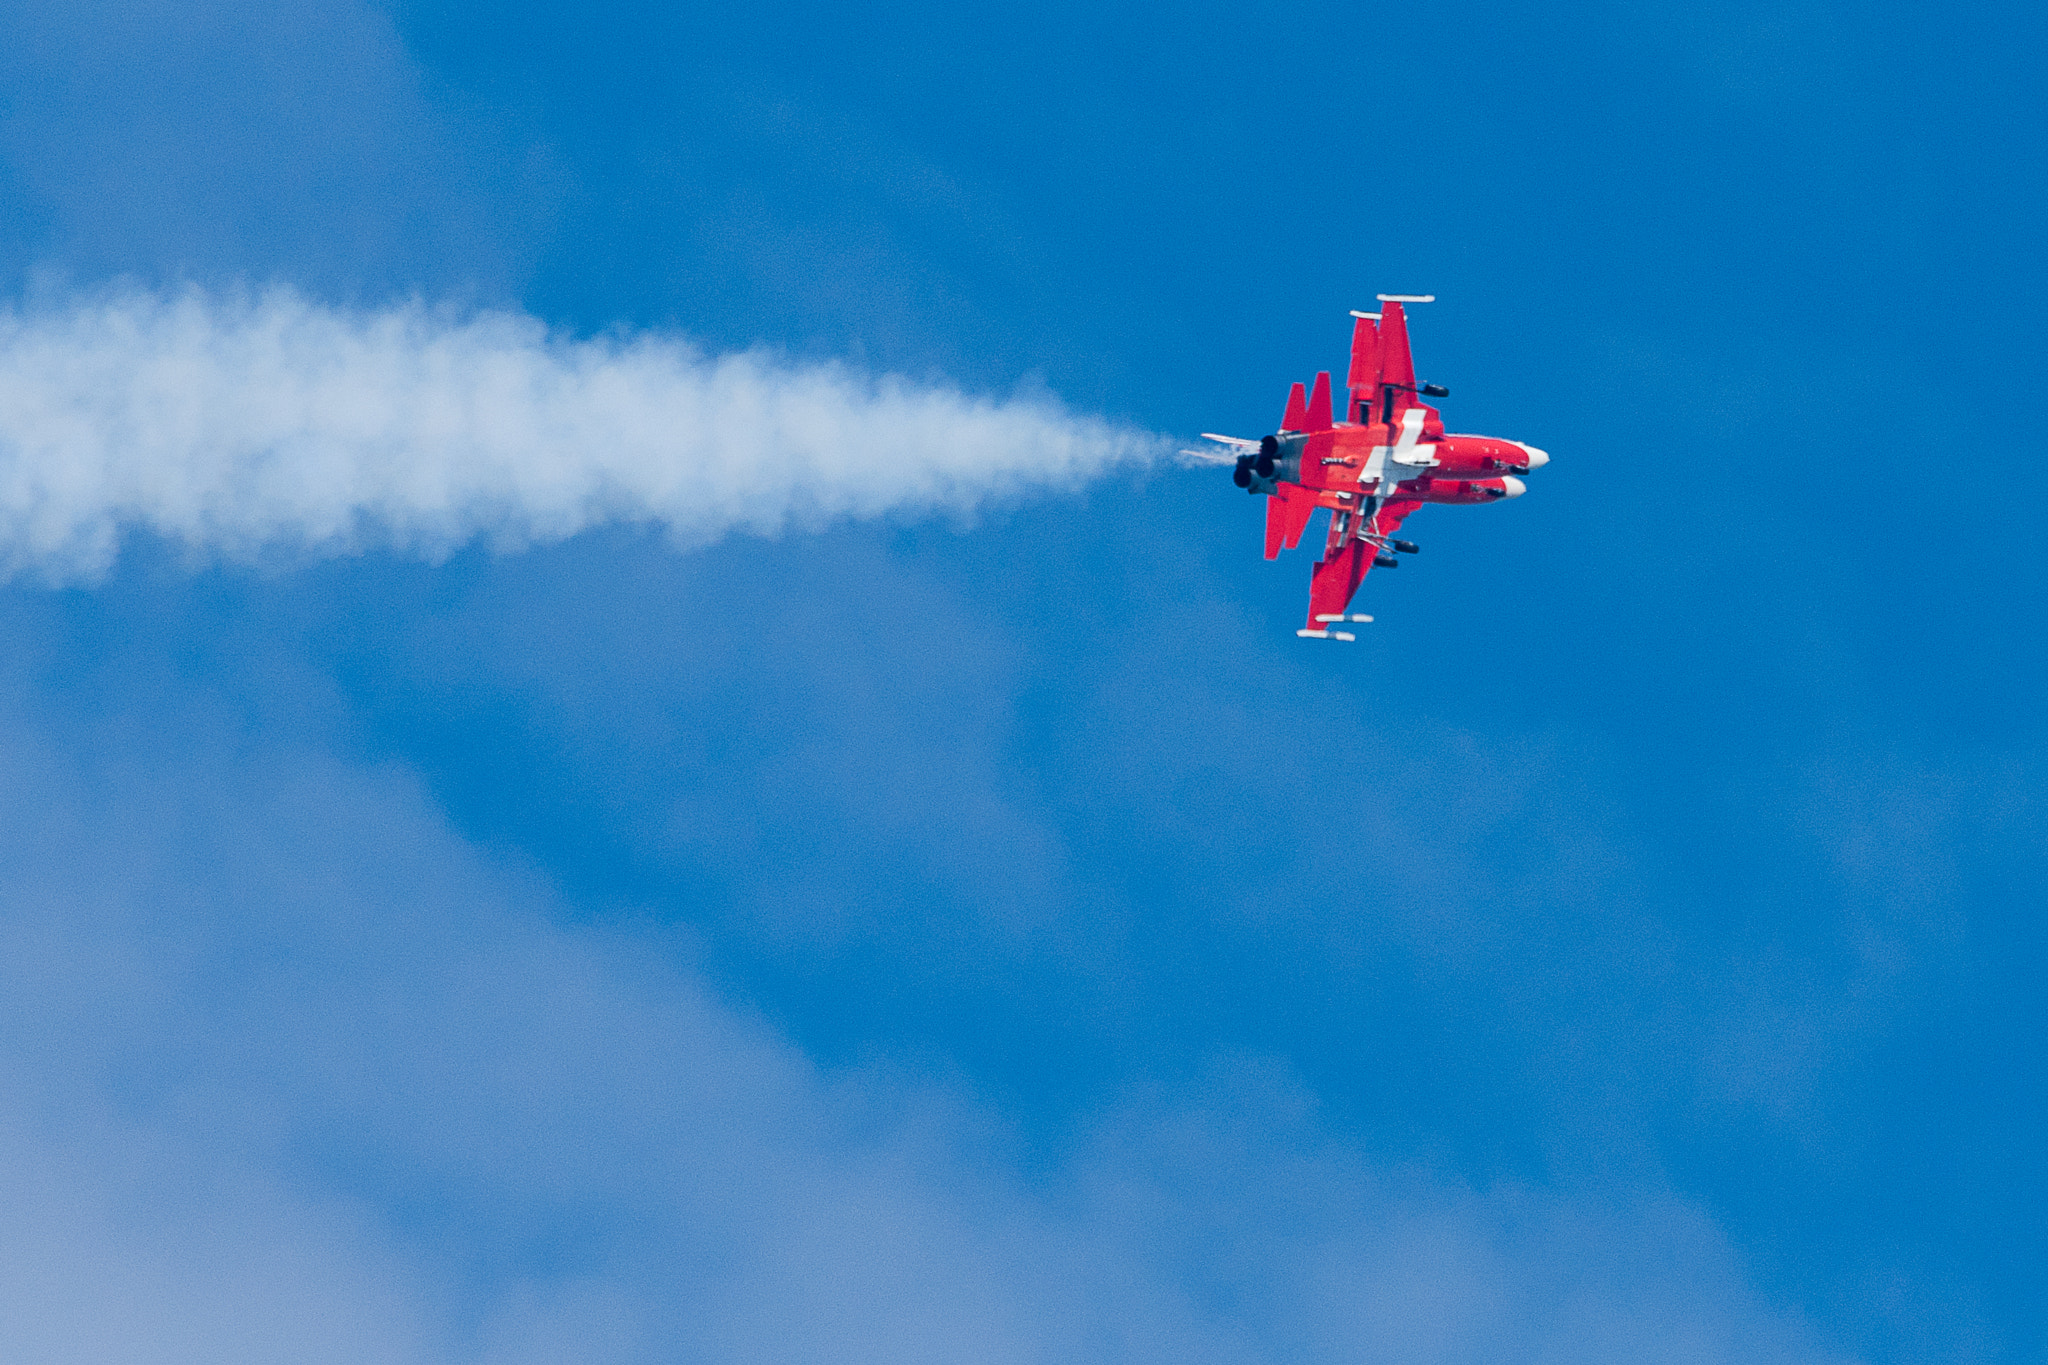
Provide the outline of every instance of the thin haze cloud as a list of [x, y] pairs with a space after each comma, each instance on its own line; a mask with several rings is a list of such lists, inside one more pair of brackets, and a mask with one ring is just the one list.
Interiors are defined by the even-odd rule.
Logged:
[[[0, 665], [0, 1081], [10, 1102], [0, 1114], [0, 1303], [33, 1308], [0, 1314], [0, 1360], [232, 1364], [285, 1360], [372, 1365], [857, 1362], [1316, 1362], [1847, 1365], [1749, 1290], [1725, 1241], [1697, 1212], [1652, 1192], [1579, 1199], [1376, 1169], [1335, 1144], [1283, 1063], [1240, 1056], [1181, 1086], [1148, 1086], [1112, 1102], [1027, 1176], [1003, 1119], [953, 1088], [880, 1069], [820, 1070], [642, 929], [564, 924], [566, 906], [459, 837], [404, 774], [355, 771], [314, 749], [217, 743], [207, 724], [130, 744], [134, 721], [87, 720], [19, 697], [18, 663]], [[213, 710], [189, 680], [142, 690], [142, 717]]]
[[436, 557], [480, 536], [508, 546], [558, 540], [605, 521], [657, 523], [687, 542], [738, 530], [765, 533], [890, 513], [964, 515], [991, 501], [1075, 486], [1120, 464], [1149, 461], [1165, 449], [1161, 437], [1066, 410], [1054, 397], [1031, 393], [1002, 401], [829, 362], [798, 362], [757, 351], [710, 357], [679, 336], [646, 332], [570, 340], [523, 313], [439, 311], [418, 303], [370, 311], [329, 308], [282, 287], [244, 298], [130, 289], [0, 312], [0, 568], [70, 580], [105, 573], [130, 527], [232, 559], [281, 550], [337, 554], [375, 543]]

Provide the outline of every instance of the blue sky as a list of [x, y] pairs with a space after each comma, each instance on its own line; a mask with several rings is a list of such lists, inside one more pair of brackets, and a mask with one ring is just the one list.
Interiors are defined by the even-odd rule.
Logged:
[[[33, 1360], [2040, 1361], [2048, 1350], [2044, 1163], [2044, 596], [2033, 486], [2043, 354], [2041, 17], [2034, 10], [1713, 5], [1697, 9], [888, 7], [883, 10], [215, 3], [0, 8], [0, 243], [10, 327], [0, 405], [0, 842], [0, 1079], [0, 1344]], [[260, 443], [266, 383], [222, 343], [191, 440], [120, 425], [35, 446], [21, 343], [177, 296], [242, 299], [282, 285], [318, 320], [506, 311], [602, 346], [760, 347], [761, 408], [689, 446], [727, 502], [638, 483], [644, 426], [606, 427], [525, 482], [473, 487], [445, 517], [407, 479], [469, 438], [403, 430], [351, 447], [348, 402], [259, 498], [231, 478], [176, 500], [215, 442]], [[1309, 557], [1259, 560], [1259, 510], [1217, 474], [1124, 458], [1151, 438], [1271, 429], [1289, 383], [1339, 365], [1351, 306], [1412, 289], [1416, 354], [1453, 427], [1529, 440], [1555, 456], [1513, 505], [1427, 509], [1408, 524], [1424, 552], [1361, 594], [1378, 621], [1346, 650], [1295, 641]], [[840, 414], [822, 520], [777, 483], [800, 403]], [[1001, 479], [946, 425], [985, 397], [1014, 436]], [[37, 540], [46, 526], [126, 528], [111, 564]], [[578, 502], [549, 480], [585, 458], [600, 492]], [[365, 502], [319, 500], [360, 463]], [[321, 505], [362, 532], [308, 532]]]

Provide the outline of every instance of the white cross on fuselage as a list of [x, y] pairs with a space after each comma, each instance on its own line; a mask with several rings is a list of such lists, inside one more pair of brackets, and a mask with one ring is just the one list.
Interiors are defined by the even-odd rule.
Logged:
[[1358, 532], [1368, 531], [1373, 507], [1394, 495], [1397, 483], [1438, 465], [1434, 444], [1421, 443], [1420, 438], [1427, 414], [1421, 407], [1412, 407], [1403, 412], [1399, 431], [1394, 446], [1378, 445], [1373, 448], [1360, 473], [1359, 482], [1361, 489], [1371, 488], [1370, 500], [1359, 523]]

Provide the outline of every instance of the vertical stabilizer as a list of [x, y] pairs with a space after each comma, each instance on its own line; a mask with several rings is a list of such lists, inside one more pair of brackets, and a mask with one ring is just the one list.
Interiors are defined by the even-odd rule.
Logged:
[[1307, 425], [1300, 429], [1311, 432], [1328, 431], [1333, 425], [1333, 414], [1331, 376], [1329, 372], [1318, 372], [1308, 401], [1306, 415]]
[[1281, 423], [1281, 431], [1299, 432], [1308, 430], [1307, 402], [1306, 387], [1298, 382], [1292, 386]]

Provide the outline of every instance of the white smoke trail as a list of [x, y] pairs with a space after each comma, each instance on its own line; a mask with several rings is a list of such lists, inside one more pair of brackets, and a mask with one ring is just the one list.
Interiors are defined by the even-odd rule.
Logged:
[[104, 573], [128, 528], [142, 528], [207, 554], [243, 559], [273, 548], [335, 554], [375, 543], [436, 557], [480, 535], [504, 546], [556, 540], [605, 521], [659, 522], [684, 541], [704, 541], [734, 528], [764, 533], [893, 511], [963, 514], [990, 500], [1076, 485], [1114, 466], [1163, 454], [1159, 437], [1068, 411], [1049, 396], [997, 401], [829, 363], [796, 363], [758, 351], [711, 358], [676, 336], [640, 334], [577, 341], [550, 335], [533, 317], [496, 311], [463, 316], [418, 305], [360, 312], [323, 306], [283, 287], [242, 299], [124, 289], [66, 302], [0, 309], [0, 571], [72, 579]]

